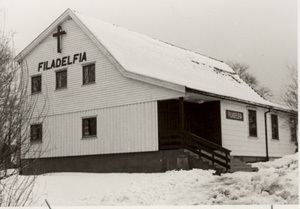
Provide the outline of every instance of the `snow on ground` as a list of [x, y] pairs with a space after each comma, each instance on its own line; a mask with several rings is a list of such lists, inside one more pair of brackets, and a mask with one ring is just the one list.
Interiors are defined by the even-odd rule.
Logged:
[[34, 202], [34, 206], [45, 206], [45, 198], [53, 206], [84, 206], [107, 205], [190, 205], [225, 204], [235, 205], [238, 204], [298, 204], [298, 155], [294, 154], [271, 162], [254, 164], [259, 168], [259, 172], [240, 172], [224, 174], [221, 176], [214, 176], [211, 171], [196, 169], [188, 171], [170, 171], [163, 173], [140, 174], [118, 173], [97, 174], [91, 173], [55, 173], [42, 175], [38, 176], [33, 193], [38, 200]]

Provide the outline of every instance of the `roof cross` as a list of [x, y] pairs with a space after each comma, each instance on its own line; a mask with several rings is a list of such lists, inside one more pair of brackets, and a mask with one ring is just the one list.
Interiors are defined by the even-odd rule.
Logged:
[[53, 37], [57, 37], [57, 53], [61, 53], [61, 41], [62, 35], [66, 34], [66, 32], [61, 30], [61, 26], [59, 26], [61, 25], [57, 26], [57, 33], [55, 33], [54, 32]]

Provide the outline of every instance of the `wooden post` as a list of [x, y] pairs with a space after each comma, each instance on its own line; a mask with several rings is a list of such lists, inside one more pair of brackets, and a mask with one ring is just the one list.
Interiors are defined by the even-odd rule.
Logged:
[[179, 124], [181, 143], [181, 145], [184, 140], [184, 101], [183, 97], [180, 97], [179, 100]]
[[[229, 164], [228, 159], [228, 155], [229, 154], [225, 153], [226, 157], [226, 166], [230, 165]], [[228, 171], [228, 167], [226, 167], [226, 171]]]

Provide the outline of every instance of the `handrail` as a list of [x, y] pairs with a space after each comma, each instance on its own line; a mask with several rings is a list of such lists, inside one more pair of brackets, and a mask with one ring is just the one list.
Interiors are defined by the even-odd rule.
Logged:
[[205, 145], [213, 149], [216, 149], [220, 151], [224, 152], [228, 154], [230, 154], [231, 151], [223, 147], [209, 141], [201, 137], [186, 131], [184, 133], [185, 137], [192, 137], [197, 140], [201, 140], [201, 143], [205, 142], [204, 143]]
[[[230, 168], [229, 164], [230, 160], [229, 156], [231, 151], [223, 147], [209, 141], [201, 137], [187, 131], [184, 131], [182, 135], [184, 137], [182, 138], [179, 137], [181, 135], [180, 132], [172, 132], [164, 133], [161, 135], [163, 143], [168, 143], [166, 144], [172, 143], [172, 142], [177, 144], [180, 143], [181, 147], [182, 147], [191, 151], [197, 154], [201, 157], [205, 158], [211, 161], [213, 165], [215, 163], [216, 163], [226, 168], [227, 172]], [[169, 136], [179, 136], [174, 139], [174, 138], [170, 139]]]

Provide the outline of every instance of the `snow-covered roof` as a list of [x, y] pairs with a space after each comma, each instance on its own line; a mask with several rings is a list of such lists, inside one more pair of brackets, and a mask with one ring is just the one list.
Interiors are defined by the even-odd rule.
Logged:
[[165, 87], [174, 88], [183, 91], [182, 89], [192, 89], [200, 92], [235, 100], [240, 100], [247, 103], [265, 106], [283, 110], [287, 110], [288, 108], [267, 101], [260, 96], [233, 71], [226, 63], [161, 41], [100, 20], [92, 17], [75, 12], [68, 9], [41, 34], [18, 55], [16, 59], [20, 59], [25, 56], [38, 44], [51, 33], [56, 26], [61, 23], [69, 17], [73, 18], [78, 24], [92, 39], [100, 48], [104, 48], [113, 57], [113, 61], [121, 66], [124, 75], [133, 78], [140, 79], [157, 84], [165, 83]]
[[225, 63], [197, 53], [171, 45], [161, 41], [129, 30], [100, 20], [86, 15], [80, 14], [76, 12], [75, 14], [100, 42], [122, 66], [126, 71], [184, 86], [193, 89], [218, 95], [235, 98], [246, 101], [271, 106], [280, 106], [265, 100], [260, 96], [247, 84]]

